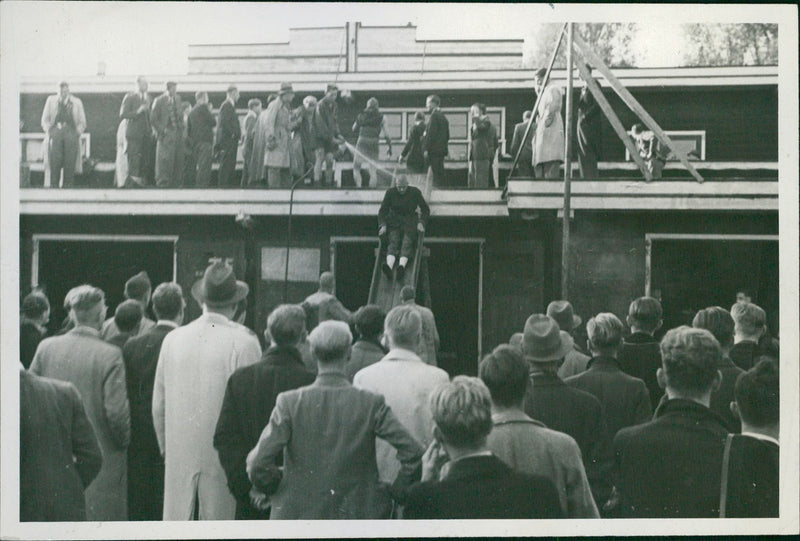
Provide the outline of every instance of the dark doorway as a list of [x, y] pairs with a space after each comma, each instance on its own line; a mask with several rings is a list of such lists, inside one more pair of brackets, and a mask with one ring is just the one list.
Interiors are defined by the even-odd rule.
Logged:
[[753, 301], [766, 310], [770, 332], [777, 336], [779, 328], [778, 241], [758, 240], [653, 239], [651, 250], [651, 291], [654, 296], [661, 298], [664, 312], [664, 330], [681, 325], [690, 325], [696, 311], [709, 306], [720, 306], [728, 310], [736, 300], [736, 291], [745, 288], [754, 293]]
[[[124, 299], [124, 285], [128, 278], [143, 270], [147, 271], [154, 287], [160, 283], [174, 280], [174, 244], [172, 240], [159, 241], [83, 240], [75, 241], [65, 240], [39, 240], [38, 245], [38, 284], [44, 287], [51, 304], [50, 332], [54, 332], [59, 329], [66, 315], [63, 305], [64, 298], [70, 289], [81, 284], [88, 283], [100, 288], [105, 292], [109, 318], [118, 304]], [[153, 313], [147, 315], [153, 319]]]
[[[480, 264], [480, 244], [476, 242], [453, 243], [445, 242], [425, 242], [430, 251], [428, 262], [431, 308], [434, 313], [440, 340], [438, 365], [452, 376], [460, 374], [476, 375], [478, 362], [478, 327]], [[336, 295], [347, 308], [354, 310], [367, 302], [374, 264], [377, 242], [365, 241], [361, 242], [335, 242]], [[426, 297], [422, 290], [424, 279], [421, 275], [416, 301], [421, 302]]]

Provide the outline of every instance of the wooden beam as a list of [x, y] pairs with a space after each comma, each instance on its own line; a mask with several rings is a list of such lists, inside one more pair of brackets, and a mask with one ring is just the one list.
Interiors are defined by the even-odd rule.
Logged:
[[619, 119], [597, 83], [592, 77], [590, 72], [583, 63], [578, 62], [577, 67], [581, 77], [594, 97], [602, 111], [608, 119], [612, 127], [617, 135], [626, 147], [645, 178], [648, 182], [652, 180], [652, 176], [630, 137], [626, 132], [623, 125]]
[[574, 35], [574, 44], [585, 59], [605, 76], [611, 86], [634, 113], [641, 119], [663, 144], [669, 148], [698, 182], [703, 182], [703, 178], [696, 170], [682, 151], [676, 147], [668, 136], [633, 96], [621, 83], [601, 59], [582, 39], [579, 35]]

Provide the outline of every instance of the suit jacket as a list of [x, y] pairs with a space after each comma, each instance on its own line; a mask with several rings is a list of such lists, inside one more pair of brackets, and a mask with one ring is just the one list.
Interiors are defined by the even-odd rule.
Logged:
[[545, 424], [548, 428], [565, 433], [572, 437], [581, 449], [585, 468], [595, 500], [600, 504], [604, 503], [611, 493], [611, 473], [613, 462], [610, 437], [608, 433], [604, 412], [601, 404], [593, 395], [567, 385], [554, 374], [535, 373], [531, 377], [531, 383], [525, 397], [524, 409], [527, 415]]
[[306, 328], [310, 331], [323, 321], [332, 320], [342, 321], [350, 324], [352, 320], [353, 315], [333, 294], [322, 291], [317, 291], [306, 298], [301, 305], [306, 314]]
[[599, 514], [592, 495], [581, 457], [581, 452], [573, 438], [565, 434], [547, 428], [541, 423], [530, 418], [521, 411], [508, 411], [501, 413], [492, 413], [493, 428], [488, 437], [487, 445], [494, 455], [498, 457], [515, 471], [521, 473], [539, 475], [551, 480], [556, 488], [562, 510], [567, 518], [598, 518]]
[[729, 355], [734, 364], [743, 370], [748, 370], [756, 364], [758, 345], [756, 342], [748, 341], [743, 341], [735, 344], [730, 350]]
[[741, 420], [733, 414], [730, 408], [730, 404], [734, 399], [734, 389], [737, 378], [744, 371], [736, 365], [728, 356], [724, 356], [716, 368], [722, 373], [722, 379], [720, 387], [711, 395], [710, 409], [718, 415], [725, 421], [729, 431], [733, 433], [741, 433]]
[[566, 383], [576, 388], [587, 392], [593, 395], [600, 401], [605, 413], [608, 433], [612, 439], [619, 429], [649, 421], [652, 417], [652, 412], [649, 394], [643, 382], [624, 373], [620, 369], [616, 359], [609, 357], [595, 357], [589, 361], [588, 368], [585, 372], [567, 379]]
[[[125, 96], [122, 102], [119, 115], [121, 119], [127, 119], [127, 125], [125, 129], [125, 137], [128, 139], [148, 139], [152, 137], [152, 128], [150, 118], [150, 110], [152, 106], [151, 99], [147, 93], [143, 99], [141, 94], [137, 92], [129, 92]], [[144, 104], [145, 108], [143, 111], [139, 112], [139, 108]]]
[[[58, 112], [58, 108], [59, 94], [47, 97], [41, 120], [41, 125], [45, 135], [43, 143], [44, 185], [46, 187], [50, 186], [52, 182], [58, 183], [59, 179], [51, 179], [49, 155], [50, 131], [55, 122]], [[69, 94], [69, 100], [73, 121], [79, 137], [86, 130], [87, 124], [84, 108], [81, 100], [75, 96]], [[83, 173], [83, 154], [79, 149], [76, 156], [75, 168], [75, 172], [79, 174]]]
[[[382, 396], [352, 387], [344, 374], [321, 373], [312, 385], [279, 394], [267, 427], [262, 433], [256, 446], [247, 457], [247, 469], [250, 480], [258, 489], [271, 496], [271, 519], [369, 519], [388, 518], [391, 505], [388, 490], [378, 482], [378, 473], [375, 455], [375, 440], [380, 437], [396, 447], [402, 467], [394, 486], [400, 491], [420, 475], [420, 460], [424, 450], [408, 433], [386, 404]], [[282, 473], [275, 464], [275, 459], [282, 453], [285, 460]]]
[[401, 156], [407, 159], [406, 163], [410, 171], [420, 173], [425, 172], [425, 165], [422, 144], [425, 131], [425, 124], [421, 122], [414, 124], [409, 133], [407, 142], [402, 151]]
[[221, 106], [219, 112], [219, 126], [217, 132], [217, 145], [227, 148], [236, 147], [241, 137], [241, 129], [234, 105], [226, 99]]
[[130, 439], [130, 421], [129, 406], [125, 384], [125, 370], [120, 349], [100, 339], [98, 331], [84, 326], [78, 326], [64, 335], [45, 339], [40, 344], [30, 369], [32, 373], [72, 383], [80, 393], [88, 416], [95, 430], [103, 455], [103, 465], [98, 475], [86, 491], [87, 519], [92, 520], [127, 520], [126, 484], [127, 480], [126, 450]]
[[740, 518], [779, 517], [779, 446], [773, 442], [743, 434], [733, 436], [730, 453], [726, 517]]
[[[306, 370], [299, 351], [293, 346], [274, 346], [265, 351], [261, 361], [253, 365], [239, 369], [229, 377], [214, 435], [214, 446], [217, 450], [228, 481], [228, 488], [237, 500], [236, 519], [267, 519], [269, 515], [251, 507], [249, 493], [252, 486], [247, 476], [246, 463], [247, 454], [256, 444], [273, 411], [278, 394], [285, 391], [309, 385], [314, 382], [315, 376]], [[277, 465], [282, 462], [278, 456]]]
[[662, 518], [713, 518], [719, 515], [721, 469], [724, 444], [728, 432], [723, 421], [707, 407], [690, 400], [674, 399], [665, 401], [657, 410], [652, 422], [622, 429], [614, 439], [615, 469], [619, 499], [619, 515], [623, 517]]
[[449, 130], [449, 123], [443, 113], [437, 108], [430, 114], [426, 128], [422, 146], [424, 151], [428, 152], [429, 156], [448, 156]]
[[[111, 317], [104, 322], [101, 328], [100, 334], [101, 338], [107, 341], [120, 333], [120, 331], [113, 317]], [[144, 316], [135, 330], [131, 335], [133, 337], [141, 335], [153, 328], [156, 322]]]
[[590, 357], [574, 348], [566, 354], [566, 355], [562, 364], [558, 369], [557, 374], [562, 380], [566, 380], [567, 378], [581, 373], [586, 370]]
[[244, 126], [245, 128], [243, 136], [243, 145], [245, 149], [252, 148], [255, 132], [256, 127], [258, 119], [258, 115], [252, 110], [248, 110], [248, 112], [245, 118]]
[[99, 473], [102, 462], [102, 453], [76, 387], [70, 383], [39, 377], [24, 371], [20, 371], [20, 470], [19, 521], [86, 521], [84, 490]]
[[30, 366], [38, 345], [44, 337], [43, 332], [33, 323], [29, 321], [21, 320], [20, 327], [20, 361], [27, 370]]
[[440, 339], [436, 325], [433, 312], [427, 307], [417, 304], [413, 300], [406, 303], [415, 308], [418, 312], [422, 321], [422, 334], [417, 351], [420, 358], [429, 365], [437, 366], [437, 356], [440, 343]]
[[370, 340], [360, 339], [353, 344], [350, 358], [345, 367], [345, 373], [351, 382], [354, 377], [360, 370], [378, 362], [384, 357], [387, 352], [380, 343]]
[[214, 137], [213, 129], [217, 123], [212, 113], [208, 104], [197, 104], [192, 109], [188, 116], [187, 123], [187, 134], [190, 141], [194, 144], [202, 142], [209, 143], [213, 143]]
[[[380, 361], [359, 371], [355, 376], [353, 382], [353, 386], [382, 395], [387, 405], [406, 429], [424, 448], [432, 442], [434, 424], [429, 404], [430, 393], [438, 384], [449, 382], [449, 375], [443, 370], [426, 364], [413, 352], [402, 349], [393, 349]], [[395, 449], [385, 441], [378, 440], [376, 444], [376, 453], [380, 478], [384, 482], [391, 482], [396, 476], [401, 466], [397, 458]]]
[[463, 458], [453, 463], [442, 481], [427, 481], [413, 486], [409, 491], [404, 512], [404, 519], [505, 519], [564, 518], [556, 490], [552, 482], [545, 477], [516, 473], [494, 455]]
[[664, 392], [657, 381], [656, 374], [662, 364], [659, 341], [647, 333], [636, 332], [625, 338], [623, 345], [618, 355], [618, 363], [622, 371], [634, 377], [642, 380], [646, 385], [653, 406], [657, 405]]
[[[174, 100], [174, 105], [170, 106], [170, 97], [168, 92], [165, 92], [157, 97], [153, 103], [150, 119], [154, 130], [159, 138], [163, 136], [168, 129], [178, 132], [179, 134], [183, 132], [183, 117], [180, 112], [181, 108], [181, 97], [176, 93]], [[175, 116], [176, 124], [171, 123], [171, 113], [170, 108], [174, 106], [177, 113]]]
[[520, 160], [530, 163], [532, 159], [532, 141], [535, 130], [535, 123], [528, 132], [528, 136], [523, 141], [523, 137], [527, 126], [527, 122], [520, 122], [522, 123], [515, 124], [510, 153], [515, 157], [521, 146], [522, 150], [520, 156]]
[[475, 118], [471, 128], [471, 143], [469, 147], [469, 154], [468, 159], [471, 161], [486, 160], [493, 161], [497, 148], [499, 144], [496, 129], [492, 124], [488, 116]]

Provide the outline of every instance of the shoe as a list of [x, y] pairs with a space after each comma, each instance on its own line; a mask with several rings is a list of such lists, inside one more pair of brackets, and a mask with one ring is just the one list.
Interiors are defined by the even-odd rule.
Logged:
[[385, 275], [388, 279], [392, 279], [392, 270], [385, 261], [382, 265], [382, 270]]
[[403, 280], [404, 275], [405, 271], [405, 266], [399, 266], [397, 270], [397, 279], [399, 280]]

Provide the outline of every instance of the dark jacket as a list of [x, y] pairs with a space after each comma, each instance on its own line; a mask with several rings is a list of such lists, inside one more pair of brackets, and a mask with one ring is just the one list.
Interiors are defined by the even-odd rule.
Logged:
[[730, 350], [729, 355], [734, 364], [743, 370], [748, 370], [754, 366], [758, 357], [758, 345], [756, 342], [748, 341], [743, 341], [734, 345]]
[[590, 360], [586, 371], [565, 380], [567, 384], [593, 395], [599, 400], [605, 412], [608, 434], [612, 438], [619, 429], [649, 421], [652, 417], [651, 404], [647, 389], [642, 381], [626, 374], [620, 370], [617, 360], [611, 357], [595, 357]]
[[97, 475], [101, 468], [102, 458], [100, 447], [77, 390], [72, 384], [36, 376], [24, 371], [20, 371], [20, 418], [19, 437], [20, 474], [19, 487], [20, 521], [86, 521], [84, 490]]
[[741, 420], [733, 414], [730, 408], [730, 404], [734, 399], [734, 389], [736, 380], [743, 370], [735, 365], [728, 356], [724, 356], [716, 368], [722, 373], [722, 381], [718, 390], [712, 393], [711, 398], [710, 409], [722, 418], [725, 422], [730, 432], [737, 433], [741, 432]]
[[546, 374], [537, 373], [531, 375], [531, 383], [525, 397], [525, 413], [530, 417], [543, 423], [549, 428], [570, 435], [580, 447], [587, 475], [596, 501], [602, 505], [611, 493], [611, 473], [613, 458], [611, 450], [611, 440], [608, 433], [603, 409], [598, 399], [589, 393], [569, 386], [554, 374]]
[[336, 102], [332, 100], [326, 100], [324, 99], [319, 101], [314, 111], [313, 122], [314, 137], [329, 145], [333, 143], [333, 139], [340, 135], [337, 116], [338, 110]]
[[601, 110], [594, 97], [587, 87], [583, 87], [578, 102], [578, 116], [577, 125], [579, 130], [588, 135], [595, 136], [599, 136], [601, 117]]
[[523, 138], [527, 126], [527, 122], [522, 122], [515, 125], [510, 152], [512, 157], [514, 158], [522, 145], [522, 151], [520, 155], [520, 162], [530, 163], [532, 159], [532, 139], [535, 132], [535, 126], [532, 125], [528, 133], [528, 134], [523, 143]]
[[659, 341], [647, 333], [636, 332], [626, 338], [618, 356], [618, 362], [622, 371], [644, 382], [650, 395], [651, 405], [656, 406], [664, 392], [659, 385], [656, 376], [656, 372], [661, 366], [661, 357]]
[[735, 518], [754, 517], [778, 517], [779, 505], [779, 446], [774, 443], [745, 435], [735, 435], [732, 440], [730, 451], [726, 517]]
[[34, 323], [22, 320], [20, 324], [20, 361], [27, 370], [30, 366], [38, 345], [45, 336]]
[[[148, 139], [152, 137], [152, 128], [150, 120], [150, 115], [151, 101], [149, 95], [145, 95], [145, 99], [138, 93], [131, 92], [126, 94], [121, 105], [120, 113], [119, 115], [121, 119], [127, 119], [126, 136], [127, 139]], [[143, 104], [147, 107], [140, 113], [139, 109]]]
[[409, 134], [407, 142], [401, 154], [404, 159], [407, 157], [406, 163], [411, 172], [420, 173], [425, 173], [425, 164], [423, 150], [423, 137], [425, 133], [425, 127], [424, 123], [415, 123]]
[[167, 334], [173, 330], [172, 326], [162, 324], [155, 326], [143, 334], [129, 339], [123, 347], [123, 357], [126, 373], [126, 385], [131, 415], [131, 440], [128, 450], [128, 507], [130, 520], [161, 520], [163, 508], [164, 476], [164, 466], [153, 425], [152, 402], [155, 373], [162, 343]]
[[168, 130], [172, 132], [182, 133], [183, 129], [183, 117], [181, 113], [181, 105], [182, 101], [179, 94], [175, 95], [174, 102], [170, 105], [170, 97], [167, 91], [156, 98], [153, 103], [150, 119], [154, 130], [159, 138], [163, 137]]
[[234, 106], [226, 99], [221, 106], [219, 112], [219, 125], [216, 136], [216, 141], [218, 145], [225, 148], [236, 147], [241, 137], [241, 127]]
[[385, 193], [379, 212], [378, 218], [380, 226], [399, 223], [403, 219], [415, 216], [417, 209], [420, 209], [421, 215], [419, 219], [422, 224], [426, 226], [430, 213], [430, 209], [420, 190], [413, 186], [408, 186], [402, 194], [394, 187], [389, 188]]
[[411, 519], [499, 519], [565, 518], [553, 483], [545, 477], [515, 473], [499, 459], [493, 455], [469, 457], [456, 461], [442, 481], [428, 481], [411, 486], [405, 503], [404, 518]]
[[471, 129], [471, 142], [469, 156], [469, 161], [486, 160], [493, 160], [498, 144], [497, 130], [486, 115], [475, 119]]
[[426, 128], [425, 135], [423, 141], [423, 150], [431, 156], [448, 156], [449, 128], [449, 124], [445, 116], [440, 110], [436, 109], [430, 114]]
[[228, 481], [228, 487], [237, 500], [236, 519], [267, 519], [270, 513], [260, 511], [251, 506], [249, 495], [251, 484], [246, 473], [246, 457], [250, 450], [258, 443], [259, 437], [267, 424], [278, 396], [281, 392], [309, 385], [314, 382], [315, 376], [306, 370], [300, 352], [293, 346], [274, 346], [265, 351], [260, 362], [237, 370], [229, 378], [214, 436], [214, 445], [217, 450]]
[[345, 366], [345, 373], [350, 381], [352, 382], [355, 375], [358, 371], [379, 361], [386, 355], [387, 351], [377, 340], [360, 339], [353, 344], [350, 358]]
[[619, 500], [618, 514], [623, 517], [662, 518], [711, 518], [719, 516], [721, 468], [724, 444], [728, 431], [722, 419], [705, 406], [690, 400], [674, 399], [664, 401], [656, 411], [653, 421], [621, 430], [614, 439], [615, 470]]
[[194, 106], [189, 114], [187, 122], [187, 134], [192, 144], [201, 143], [213, 143], [214, 137], [213, 130], [216, 124], [214, 117], [210, 110], [208, 104], [198, 104]]

